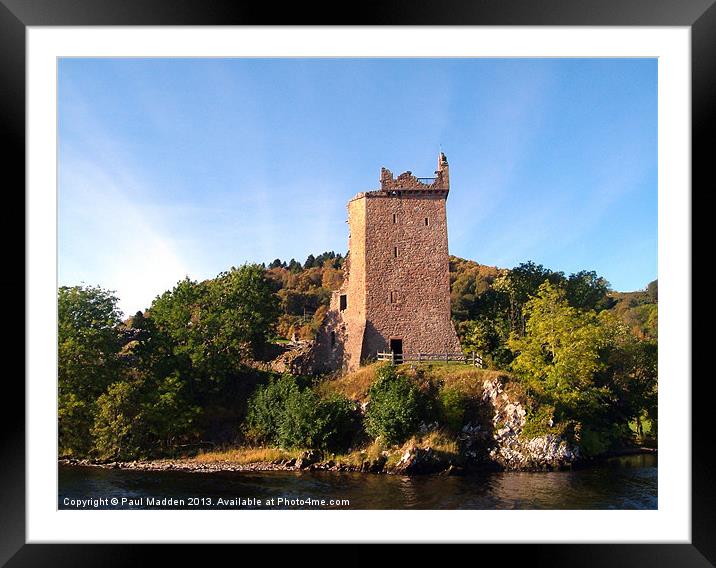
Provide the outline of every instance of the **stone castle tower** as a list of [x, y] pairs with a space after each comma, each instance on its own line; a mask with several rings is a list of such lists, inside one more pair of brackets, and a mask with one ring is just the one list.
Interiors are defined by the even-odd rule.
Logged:
[[348, 204], [349, 242], [349, 255], [346, 263], [344, 284], [333, 295], [329, 312], [316, 340], [316, 363], [325, 369], [355, 370], [364, 359], [375, 358], [378, 351], [392, 351], [396, 353], [459, 353], [460, 345], [451, 320], [446, 205], [449, 188], [449, 166], [444, 154], [440, 153], [434, 178], [417, 178], [409, 171], [396, 177], [387, 169], [381, 168], [380, 189], [357, 194]]

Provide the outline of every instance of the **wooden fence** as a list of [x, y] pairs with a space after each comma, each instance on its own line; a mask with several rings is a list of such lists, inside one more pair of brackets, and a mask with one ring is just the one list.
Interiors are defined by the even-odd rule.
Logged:
[[474, 351], [469, 354], [457, 353], [419, 353], [415, 354], [407, 353], [381, 352], [377, 352], [377, 361], [388, 361], [394, 364], [400, 364], [410, 362], [460, 362], [482, 368], [484, 367], [484, 362], [481, 356]]

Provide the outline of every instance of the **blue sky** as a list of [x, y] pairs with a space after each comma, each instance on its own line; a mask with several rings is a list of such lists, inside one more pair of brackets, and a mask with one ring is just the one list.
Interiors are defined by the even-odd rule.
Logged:
[[584, 269], [595, 270], [620, 291], [640, 289], [657, 276], [657, 61], [653, 59], [61, 59], [59, 65], [59, 284], [97, 284], [116, 291], [125, 314], [148, 307], [154, 298], [186, 275], [201, 280], [244, 262], [269, 262], [275, 258], [304, 260], [309, 253], [347, 250], [346, 202], [357, 192], [377, 188], [381, 166], [422, 176], [433, 176], [440, 145], [450, 162], [451, 190], [448, 201], [449, 246], [451, 254], [508, 269], [528, 259], [568, 274]]

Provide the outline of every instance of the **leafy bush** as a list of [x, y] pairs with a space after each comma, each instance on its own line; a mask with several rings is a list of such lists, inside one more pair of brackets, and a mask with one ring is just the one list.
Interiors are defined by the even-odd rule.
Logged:
[[440, 422], [453, 432], [458, 432], [462, 428], [464, 421], [466, 409], [466, 397], [459, 389], [449, 388], [440, 389], [438, 397], [438, 414]]
[[554, 433], [553, 428], [555, 425], [554, 416], [555, 410], [554, 406], [548, 405], [539, 405], [535, 408], [528, 410], [524, 426], [521, 433], [523, 438], [530, 439], [550, 433]]
[[322, 435], [320, 448], [341, 452], [350, 446], [361, 425], [355, 402], [339, 395], [334, 395], [329, 398], [319, 402], [319, 413], [325, 420], [325, 425]]
[[616, 424], [607, 424], [591, 427], [581, 424], [576, 430], [576, 440], [584, 456], [589, 457], [598, 456], [614, 448], [622, 445], [630, 436], [627, 426]]
[[194, 420], [200, 413], [200, 409], [189, 404], [183, 392], [183, 385], [177, 376], [173, 375], [156, 382], [139, 373], [128, 373], [122, 380], [110, 385], [105, 393], [98, 397], [93, 425], [91, 431], [94, 442], [94, 453], [102, 459], [134, 459], [138, 457], [146, 457], [161, 449], [167, 450], [173, 447], [179, 439], [186, 437], [190, 433]]
[[266, 386], [257, 388], [248, 403], [248, 410], [245, 423], [245, 429], [248, 437], [257, 442], [274, 442], [278, 440], [280, 427], [283, 419], [284, 410], [288, 400], [298, 392], [298, 386], [293, 378], [289, 375], [283, 375], [277, 380], [272, 378]]
[[101, 395], [97, 401], [97, 412], [92, 430], [92, 434], [95, 441], [95, 450], [100, 459], [125, 459], [134, 457], [140, 453], [141, 447], [139, 440], [141, 436], [138, 430], [139, 391], [135, 384], [127, 382], [118, 382], [111, 385], [105, 394]]
[[421, 409], [420, 400], [421, 396], [419, 390], [410, 379], [397, 373], [396, 368], [388, 364], [380, 367], [376, 373], [377, 378], [369, 391], [370, 403], [366, 412], [365, 421], [366, 432], [374, 438], [382, 438], [386, 443], [391, 444], [401, 443], [417, 431], [420, 419]]
[[344, 449], [349, 445], [356, 430], [358, 421], [354, 404], [344, 397], [336, 396], [323, 400], [310, 388], [301, 388], [292, 377], [285, 375], [278, 380], [274, 380], [264, 387], [259, 387], [250, 400], [246, 423], [247, 435], [255, 441], [273, 443], [285, 449], [300, 448], [312, 448], [339, 451]]

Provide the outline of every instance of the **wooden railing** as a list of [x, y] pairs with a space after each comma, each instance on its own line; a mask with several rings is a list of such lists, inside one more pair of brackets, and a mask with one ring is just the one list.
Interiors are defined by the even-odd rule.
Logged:
[[484, 367], [484, 363], [483, 358], [474, 351], [469, 354], [457, 353], [419, 353], [415, 354], [407, 353], [381, 352], [377, 352], [377, 361], [388, 361], [394, 364], [400, 364], [408, 362], [460, 362], [482, 368]]

